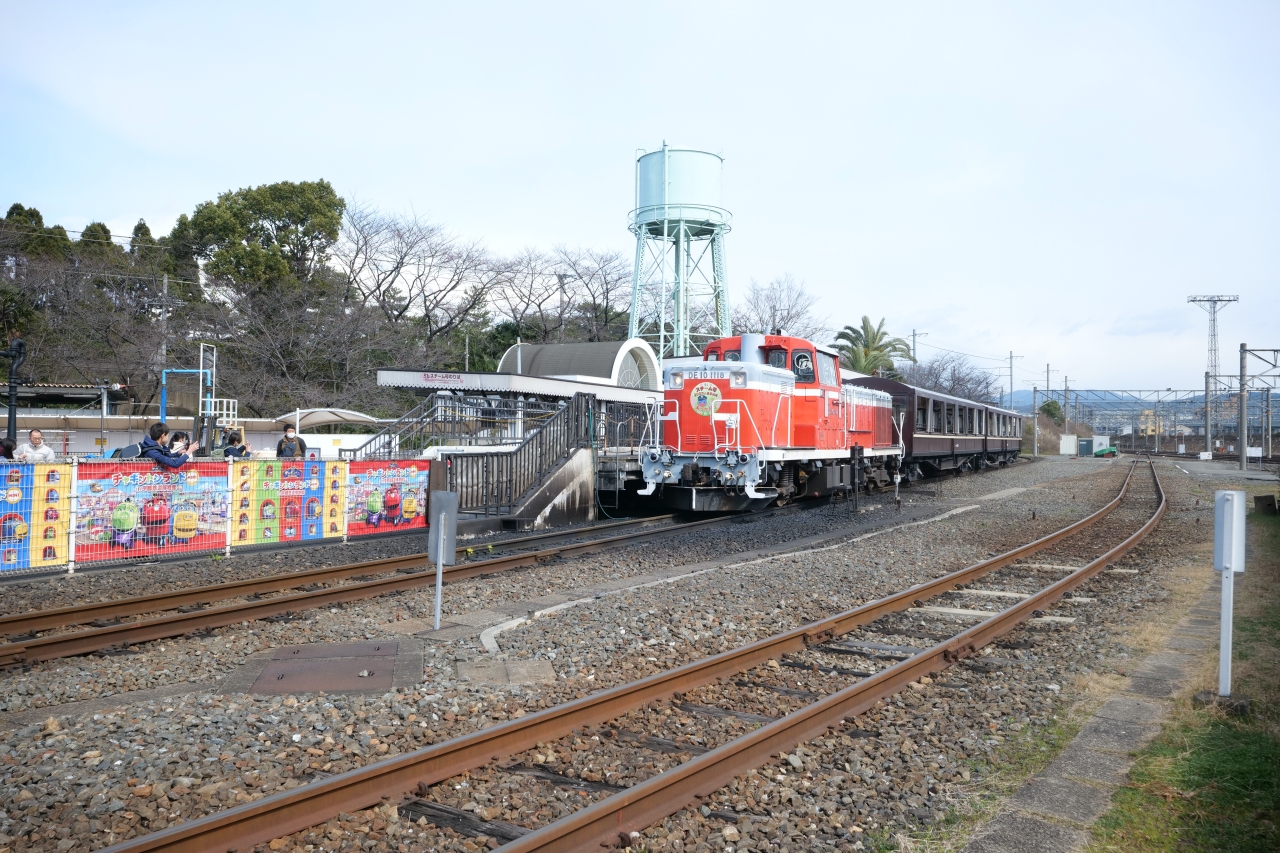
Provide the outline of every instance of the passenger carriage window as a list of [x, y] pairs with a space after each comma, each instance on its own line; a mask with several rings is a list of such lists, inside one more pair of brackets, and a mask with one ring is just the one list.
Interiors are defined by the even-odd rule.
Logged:
[[929, 430], [932, 433], [938, 433], [942, 431], [943, 413], [943, 403], [940, 401], [932, 401], [931, 418]]
[[770, 367], [785, 369], [787, 366], [787, 354], [785, 350], [775, 349], [767, 352], [767, 362]]
[[946, 420], [945, 424], [946, 428], [946, 433], [951, 434], [955, 432], [955, 406], [950, 404], [946, 405]]
[[821, 384], [831, 386], [836, 386], [839, 384], [838, 379], [838, 375], [835, 358], [827, 354], [819, 353], [817, 357], [818, 359], [819, 376]]
[[736, 362], [740, 361], [740, 350], [726, 350], [724, 354], [724, 360], [730, 362]]
[[917, 399], [915, 429], [920, 432], [927, 432], [928, 428], [927, 423], [928, 416], [927, 401], [924, 399]]
[[793, 353], [793, 371], [795, 375], [797, 383], [813, 383], [816, 379], [812, 352], [805, 350], [798, 350]]

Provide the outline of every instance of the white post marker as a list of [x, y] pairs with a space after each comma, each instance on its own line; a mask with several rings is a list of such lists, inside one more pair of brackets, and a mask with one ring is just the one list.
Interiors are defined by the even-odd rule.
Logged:
[[436, 593], [434, 615], [434, 630], [440, 630], [442, 603], [443, 559], [446, 518], [446, 513], [439, 513], [439, 529], [437, 535], [436, 572]]
[[1234, 575], [1245, 571], [1245, 504], [1246, 492], [1240, 491], [1218, 490], [1215, 494], [1214, 569], [1222, 574], [1221, 600], [1219, 687], [1218, 692], [1220, 697], [1229, 697], [1231, 693], [1232, 627]]

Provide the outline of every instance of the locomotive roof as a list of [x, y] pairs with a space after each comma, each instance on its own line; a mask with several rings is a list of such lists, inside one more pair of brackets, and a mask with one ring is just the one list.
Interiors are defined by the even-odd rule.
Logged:
[[918, 396], [923, 396], [931, 400], [939, 400], [982, 409], [1002, 414], [1021, 417], [1022, 413], [990, 404], [958, 397], [934, 390], [912, 385], [881, 377], [867, 377], [853, 380], [847, 384], [876, 388], [892, 392], [899, 389], [908, 390]]
[[[788, 335], [770, 335], [762, 335], [765, 339], [764, 347], [784, 347], [788, 349], [794, 349], [798, 347], [814, 349], [839, 359], [838, 351], [829, 346], [816, 343], [803, 337]], [[724, 343], [730, 347], [736, 346], [740, 348], [741, 344], [741, 334], [711, 341], [704, 347], [704, 351], [718, 344]]]

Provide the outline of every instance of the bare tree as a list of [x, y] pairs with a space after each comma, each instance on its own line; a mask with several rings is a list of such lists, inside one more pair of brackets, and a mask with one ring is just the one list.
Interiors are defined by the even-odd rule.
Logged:
[[787, 333], [812, 340], [827, 339], [831, 331], [816, 314], [817, 297], [806, 290], [803, 283], [788, 274], [762, 285], [752, 280], [744, 300], [733, 308], [732, 316], [735, 333], [751, 332], [768, 334], [780, 329]]
[[979, 402], [994, 402], [998, 399], [1001, 387], [994, 372], [977, 366], [960, 354], [943, 352], [931, 359], [917, 363], [899, 362], [896, 369], [902, 377], [902, 381], [908, 384]]
[[558, 246], [553, 255], [557, 270], [557, 277], [568, 296], [573, 315], [566, 320], [573, 330], [566, 336], [571, 340], [599, 341], [620, 340], [626, 335], [631, 279], [631, 264], [620, 252], [574, 249]]
[[392, 327], [412, 327], [418, 344], [429, 350], [442, 338], [483, 311], [488, 294], [504, 277], [505, 271], [478, 242], [464, 242], [450, 235], [440, 227], [413, 216], [401, 218], [383, 214], [365, 205], [351, 204], [345, 212], [340, 239], [333, 248], [335, 264], [346, 280], [345, 302], [364, 308], [376, 307]]
[[560, 288], [562, 279], [553, 273], [554, 263], [551, 257], [537, 250], [527, 248], [517, 256], [503, 263], [503, 273], [491, 295], [490, 304], [498, 317], [514, 326], [517, 334], [530, 343], [551, 343], [560, 338], [570, 309], [571, 297]]

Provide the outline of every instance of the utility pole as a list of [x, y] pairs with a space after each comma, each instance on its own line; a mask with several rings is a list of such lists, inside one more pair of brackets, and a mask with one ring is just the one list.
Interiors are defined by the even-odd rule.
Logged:
[[1272, 432], [1273, 426], [1272, 422], [1271, 389], [1266, 387], [1263, 392], [1264, 432], [1264, 456], [1271, 457], [1272, 453]]
[[1240, 343], [1240, 373], [1239, 377], [1240, 387], [1239, 393], [1238, 444], [1239, 471], [1247, 471], [1248, 427], [1248, 388], [1247, 365], [1248, 351], [1245, 343]]
[[160, 363], [162, 370], [167, 366], [167, 346], [169, 303], [169, 277], [164, 273], [162, 287], [162, 299], [161, 322], [162, 337], [160, 345], [159, 354]]
[[1015, 356], [1011, 350], [1009, 356], [1009, 364], [1010, 394], [1009, 409], [1014, 410], [1014, 388], [1013, 365], [1014, 358], [1020, 358], [1023, 356]]
[[1212, 453], [1212, 415], [1211, 392], [1212, 375], [1206, 370], [1205, 377], [1204, 423], [1205, 444], [1204, 448], [1205, 452]]
[[914, 328], [911, 333], [912, 337], [912, 357], [913, 361], [918, 361], [917, 350], [917, 336], [922, 337], [927, 336], [928, 332], [917, 332]]
[[1038, 388], [1033, 385], [1033, 405], [1032, 409], [1033, 419], [1033, 456], [1038, 458], [1038, 417], [1039, 415], [1037, 406], [1038, 398]]
[[1064, 374], [1063, 405], [1064, 428], [1063, 433], [1065, 435], [1070, 433], [1069, 427], [1070, 413], [1069, 380]]

